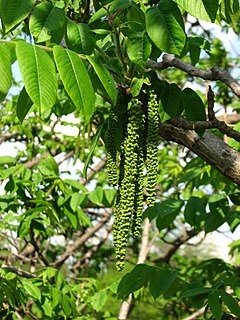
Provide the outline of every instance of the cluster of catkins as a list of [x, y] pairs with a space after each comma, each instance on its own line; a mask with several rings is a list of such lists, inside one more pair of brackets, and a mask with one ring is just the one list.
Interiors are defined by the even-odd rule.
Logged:
[[159, 106], [157, 96], [153, 91], [145, 95], [147, 102], [134, 98], [130, 101], [127, 112], [121, 112], [121, 109], [116, 107], [112, 108], [109, 118], [106, 140], [107, 158], [108, 158], [107, 165], [108, 175], [110, 184], [117, 187], [117, 194], [114, 214], [113, 237], [116, 253], [117, 269], [121, 271], [124, 267], [124, 262], [129, 234], [131, 230], [133, 237], [138, 237], [141, 229], [142, 215], [144, 199], [144, 169], [146, 166], [146, 187], [147, 203], [148, 207], [154, 206], [155, 198], [155, 194], [157, 171], [157, 159], [159, 112]]

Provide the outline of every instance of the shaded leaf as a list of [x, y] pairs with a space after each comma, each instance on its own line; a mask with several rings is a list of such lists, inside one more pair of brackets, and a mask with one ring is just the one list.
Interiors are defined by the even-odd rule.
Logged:
[[181, 95], [181, 89], [174, 83], [169, 84], [169, 83], [165, 81], [163, 87], [162, 93], [160, 98], [161, 100], [164, 111], [171, 117], [176, 117], [181, 115], [183, 111], [183, 106], [180, 99]]
[[127, 53], [129, 57], [132, 62], [139, 65], [144, 66], [151, 53], [152, 45], [150, 41], [146, 32], [142, 31], [143, 32], [138, 32], [130, 35], [128, 39], [127, 40], [126, 45]]
[[89, 165], [93, 155], [95, 149], [97, 145], [99, 139], [102, 133], [103, 127], [104, 129], [104, 124], [103, 124], [98, 127], [97, 131], [92, 140], [92, 142], [90, 146], [89, 152], [85, 161], [83, 172], [83, 176], [86, 180], [87, 176], [87, 169]]
[[26, 91], [25, 87], [24, 86], [20, 93], [18, 98], [16, 112], [17, 112], [17, 116], [20, 122], [24, 122], [23, 121], [33, 104], [33, 103]]
[[196, 287], [198, 288], [195, 288], [188, 290], [183, 293], [182, 298], [188, 298], [193, 297], [204, 294], [208, 294], [210, 292], [211, 288], [200, 287]]
[[[206, 121], [206, 116], [205, 107], [202, 100], [196, 92], [190, 88], [185, 88], [182, 92], [181, 99], [185, 112], [186, 116], [188, 120], [197, 121]], [[205, 130], [203, 129], [199, 129], [195, 131], [201, 136], [203, 135]]]
[[175, 280], [176, 278], [177, 273], [176, 271], [172, 271], [168, 269], [163, 269], [156, 271], [151, 280], [149, 287], [150, 292], [154, 299], [158, 298], [161, 294], [163, 294], [168, 290]]
[[219, 294], [216, 292], [210, 292], [208, 295], [208, 303], [210, 308], [213, 315], [216, 319], [217, 320], [221, 320], [222, 316], [222, 304], [220, 300]]
[[231, 295], [226, 292], [221, 292], [221, 296], [223, 300], [225, 305], [227, 306], [232, 313], [238, 317], [240, 317], [240, 308], [237, 302]]
[[95, 39], [91, 30], [88, 26], [87, 24], [81, 23], [78, 24], [70, 21], [68, 21], [67, 26], [67, 34], [66, 41], [68, 48], [78, 53], [82, 53], [87, 55], [91, 54], [95, 46]]
[[126, 299], [129, 295], [129, 294], [134, 292], [138, 290], [146, 284], [153, 276], [156, 271], [157, 270], [153, 267], [149, 266], [145, 264], [137, 264], [131, 272], [126, 274], [121, 280], [118, 286], [117, 292], [118, 296], [118, 298], [122, 299]]
[[57, 30], [61, 29], [64, 24], [65, 20], [65, 14], [63, 10], [56, 5], [54, 6], [49, 2], [45, 2], [37, 5], [34, 9], [30, 17], [29, 26], [30, 32], [35, 38], [35, 42], [43, 42], [51, 39], [51, 31]]
[[87, 58], [91, 64], [98, 77], [107, 93], [111, 100], [113, 105], [116, 105], [117, 99], [117, 95], [118, 93], [112, 77], [110, 73], [107, 68], [103, 65], [97, 57], [92, 56], [88, 56]]

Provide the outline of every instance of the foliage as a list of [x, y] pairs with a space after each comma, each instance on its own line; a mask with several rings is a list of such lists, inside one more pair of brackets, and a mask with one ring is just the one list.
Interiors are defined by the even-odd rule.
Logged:
[[[191, 257], [187, 250], [181, 256], [178, 249], [189, 246], [189, 240], [203, 234], [203, 238], [226, 223], [233, 233], [240, 224], [239, 211], [240, 198], [239, 188], [228, 169], [222, 171], [230, 180], [217, 171], [220, 165], [216, 159], [206, 164], [208, 149], [203, 159], [193, 154], [188, 143], [175, 136], [173, 131], [184, 121], [192, 128], [180, 128], [187, 136], [194, 132], [197, 141], [203, 141], [210, 128], [215, 138], [226, 139], [222, 128], [212, 114], [214, 103], [227, 114], [229, 106], [237, 113], [239, 109], [236, 97], [238, 85], [230, 76], [239, 60], [231, 58], [221, 41], [214, 38], [214, 33], [200, 28], [203, 20], [239, 34], [239, 0], [206, 1], [202, 0], [144, 0], [84, 1], [66, 0], [0, 0], [1, 35], [0, 44], [0, 95], [1, 137], [0, 176], [1, 182], [0, 215], [1, 259], [0, 278], [0, 319], [117, 319], [122, 300], [132, 299], [127, 313], [130, 319], [180, 319], [203, 307], [202, 319], [226, 319], [232, 317], [240, 318], [240, 293], [239, 268], [218, 258], [204, 259], [196, 247], [196, 257]], [[202, 80], [220, 80], [211, 84], [215, 94], [215, 102], [202, 94], [207, 82]], [[239, 136], [228, 128], [230, 147], [239, 151]], [[238, 239], [230, 245], [230, 254], [239, 262], [240, 243]], [[18, 83], [13, 77], [18, 63], [22, 80]], [[161, 133], [161, 125], [169, 126], [172, 133]], [[125, 270], [119, 273], [115, 270], [115, 250], [118, 269], [122, 269], [126, 260]], [[165, 60], [174, 56], [175, 60], [171, 66]], [[8, 154], [8, 147], [15, 148], [14, 154]], [[225, 70], [224, 78], [219, 70], [216, 66]], [[195, 83], [191, 88], [186, 85], [190, 81]], [[143, 220], [143, 233], [139, 235]]]

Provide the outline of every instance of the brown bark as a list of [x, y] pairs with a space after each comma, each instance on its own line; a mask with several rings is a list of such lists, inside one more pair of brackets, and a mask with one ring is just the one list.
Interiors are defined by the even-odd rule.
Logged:
[[168, 140], [173, 141], [186, 147], [195, 153], [220, 172], [225, 176], [240, 186], [240, 153], [230, 147], [222, 140], [210, 132], [211, 131], [206, 130], [203, 136], [199, 137], [195, 131], [191, 130], [186, 130], [179, 128], [167, 123], [161, 123], [159, 127], [159, 132], [161, 137]]

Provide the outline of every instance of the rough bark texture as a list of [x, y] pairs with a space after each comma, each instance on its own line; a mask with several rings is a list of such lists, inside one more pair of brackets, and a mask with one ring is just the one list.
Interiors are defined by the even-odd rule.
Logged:
[[191, 130], [186, 130], [179, 128], [167, 123], [161, 123], [159, 127], [160, 135], [164, 138], [185, 146], [203, 159], [219, 171], [225, 176], [240, 186], [240, 153], [236, 151], [230, 147], [222, 140], [210, 132], [211, 131], [206, 130], [203, 137], [199, 137], [195, 131]]

